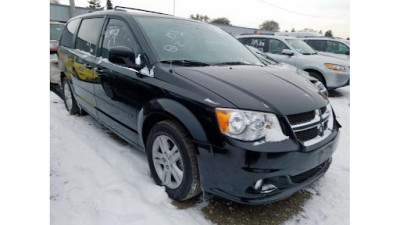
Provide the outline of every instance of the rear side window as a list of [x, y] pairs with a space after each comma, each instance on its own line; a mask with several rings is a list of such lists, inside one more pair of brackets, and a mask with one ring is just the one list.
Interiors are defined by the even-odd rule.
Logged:
[[73, 42], [73, 38], [76, 33], [77, 29], [79, 25], [80, 20], [78, 19], [74, 19], [76, 20], [71, 20], [67, 25], [62, 34], [60, 45], [63, 46], [70, 48], [73, 48], [74, 44]]
[[327, 46], [327, 51], [332, 53], [339, 54], [348, 54], [350, 50], [347, 46], [339, 42], [333, 41], [328, 41]]
[[78, 32], [76, 43], [76, 48], [94, 55], [101, 30], [103, 23], [104, 19], [102, 18], [92, 18], [90, 19], [84, 19], [82, 22]]
[[322, 40], [305, 40], [306, 43], [311, 46], [314, 50], [319, 51], [326, 51], [326, 41]]
[[110, 19], [108, 23], [105, 31], [103, 36], [103, 40], [101, 50], [101, 57], [106, 58], [108, 58], [108, 52], [111, 47], [118, 46], [123, 46], [131, 48], [135, 53], [136, 54], [137, 54], [139, 50], [139, 46], [130, 30], [129, 29], [127, 25], [127, 24], [120, 20], [116, 19]]
[[266, 50], [267, 43], [267, 39], [263, 38], [249, 38], [246, 43], [246, 44], [254, 47], [263, 52], [267, 51]]

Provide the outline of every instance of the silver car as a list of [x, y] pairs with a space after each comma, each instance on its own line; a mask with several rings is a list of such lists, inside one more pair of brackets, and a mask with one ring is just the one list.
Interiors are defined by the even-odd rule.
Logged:
[[308, 73], [291, 65], [283, 63], [280, 63], [274, 60], [263, 53], [256, 48], [248, 45], [245, 46], [266, 66], [276, 67], [289, 70], [294, 73], [307, 79], [315, 86], [315, 88], [326, 96], [330, 96], [327, 90], [323, 84], [315, 78], [311, 77]]
[[244, 44], [252, 46], [263, 52], [268, 56], [276, 61], [289, 64], [308, 72], [310, 76], [314, 77], [323, 83], [327, 89], [333, 89], [345, 86], [349, 84], [350, 76], [350, 66], [349, 61], [345, 60], [321, 55], [303, 41], [297, 38], [281, 36], [259, 35], [243, 35], [236, 38]]
[[346, 60], [350, 60], [350, 42], [349, 40], [318, 37], [314, 37], [316, 38], [307, 38], [301, 39], [309, 45], [315, 50], [318, 51], [319, 54]]

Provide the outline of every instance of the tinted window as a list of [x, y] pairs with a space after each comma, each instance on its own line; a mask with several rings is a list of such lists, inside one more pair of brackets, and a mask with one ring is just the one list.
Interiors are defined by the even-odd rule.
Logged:
[[348, 54], [350, 50], [347, 46], [339, 42], [333, 41], [328, 41], [327, 44], [327, 51], [332, 53], [339, 54]]
[[282, 50], [285, 49], [289, 49], [289, 48], [286, 44], [279, 40], [275, 39], [270, 39], [269, 42], [269, 47], [268, 52], [272, 53], [273, 54], [282, 54]]
[[264, 52], [266, 51], [266, 47], [267, 43], [266, 45], [267, 40], [264, 38], [249, 38], [246, 44], [247, 44], [254, 47], [260, 51]]
[[66, 29], [64, 29], [60, 43], [60, 45], [70, 48], [73, 48], [74, 44], [73, 42], [73, 38], [76, 33], [77, 29], [79, 25], [80, 20], [79, 19], [75, 19], [70, 21], [67, 26]]
[[126, 24], [122, 21], [115, 19], [110, 19], [107, 25], [106, 29], [104, 33], [102, 45], [101, 56], [104, 58], [108, 58], [108, 51], [111, 47], [118, 46], [123, 46], [131, 48], [135, 53], [136, 54], [138, 53], [139, 47], [133, 35]]
[[98, 40], [103, 23], [103, 18], [95, 18], [91, 19], [84, 19], [81, 24], [77, 37], [76, 44], [76, 48], [81, 50], [92, 54], [93, 56], [95, 53], [95, 51]]
[[63, 24], [50, 24], [50, 40], [60, 40], [60, 38], [64, 29], [65, 25]]
[[326, 41], [324, 40], [306, 40], [304, 41], [308, 44], [314, 49], [318, 51], [326, 51]]

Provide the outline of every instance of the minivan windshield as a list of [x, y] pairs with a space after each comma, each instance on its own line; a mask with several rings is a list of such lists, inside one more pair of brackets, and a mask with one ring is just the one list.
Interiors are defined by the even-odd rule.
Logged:
[[294, 39], [286, 39], [287, 42], [298, 52], [304, 55], [310, 55], [317, 54], [315, 50], [303, 41], [302, 40]]
[[262, 65], [260, 61], [242, 44], [229, 34], [217, 27], [207, 24], [186, 20], [155, 17], [137, 16], [136, 17], [143, 29], [160, 62], [174, 62], [178, 61], [195, 62], [197, 66], [202, 64], [207, 65], [214, 65], [218, 64], [225, 65], [232, 65], [253, 64]]

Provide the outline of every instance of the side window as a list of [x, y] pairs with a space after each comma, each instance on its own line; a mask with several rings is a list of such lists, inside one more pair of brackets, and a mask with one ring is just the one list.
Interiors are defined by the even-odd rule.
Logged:
[[339, 54], [348, 54], [348, 53], [350, 50], [347, 46], [339, 42], [333, 41], [328, 41], [327, 44], [327, 51], [332, 53]]
[[242, 38], [238, 39], [242, 44], [247, 45], [248, 43], [248, 38]]
[[322, 40], [305, 40], [306, 43], [311, 46], [314, 50], [319, 51], [326, 51], [326, 41]]
[[101, 48], [101, 57], [104, 58], [108, 58], [108, 52], [111, 47], [118, 46], [123, 46], [131, 48], [137, 55], [139, 48], [139, 46], [135, 39], [133, 35], [126, 24], [123, 21], [115, 19], [110, 19], [107, 25], [103, 36], [103, 40]]
[[74, 44], [73, 42], [73, 38], [76, 33], [77, 29], [79, 25], [80, 20], [78, 19], [74, 19], [76, 20], [71, 20], [64, 29], [62, 35], [60, 42], [60, 46], [64, 46], [69, 48], [73, 48]]
[[93, 55], [95, 54], [96, 47], [100, 33], [103, 23], [103, 18], [92, 18], [90, 19], [84, 19], [82, 22], [78, 32], [76, 43], [76, 48], [89, 53]]
[[250, 38], [248, 39], [246, 44], [247, 44], [254, 47], [263, 52], [267, 51], [265, 50], [266, 44], [266, 39], [264, 38]]
[[289, 48], [286, 44], [279, 40], [275, 39], [270, 39], [269, 44], [268, 52], [272, 53], [273, 54], [282, 54], [282, 50], [285, 49], [289, 49]]

